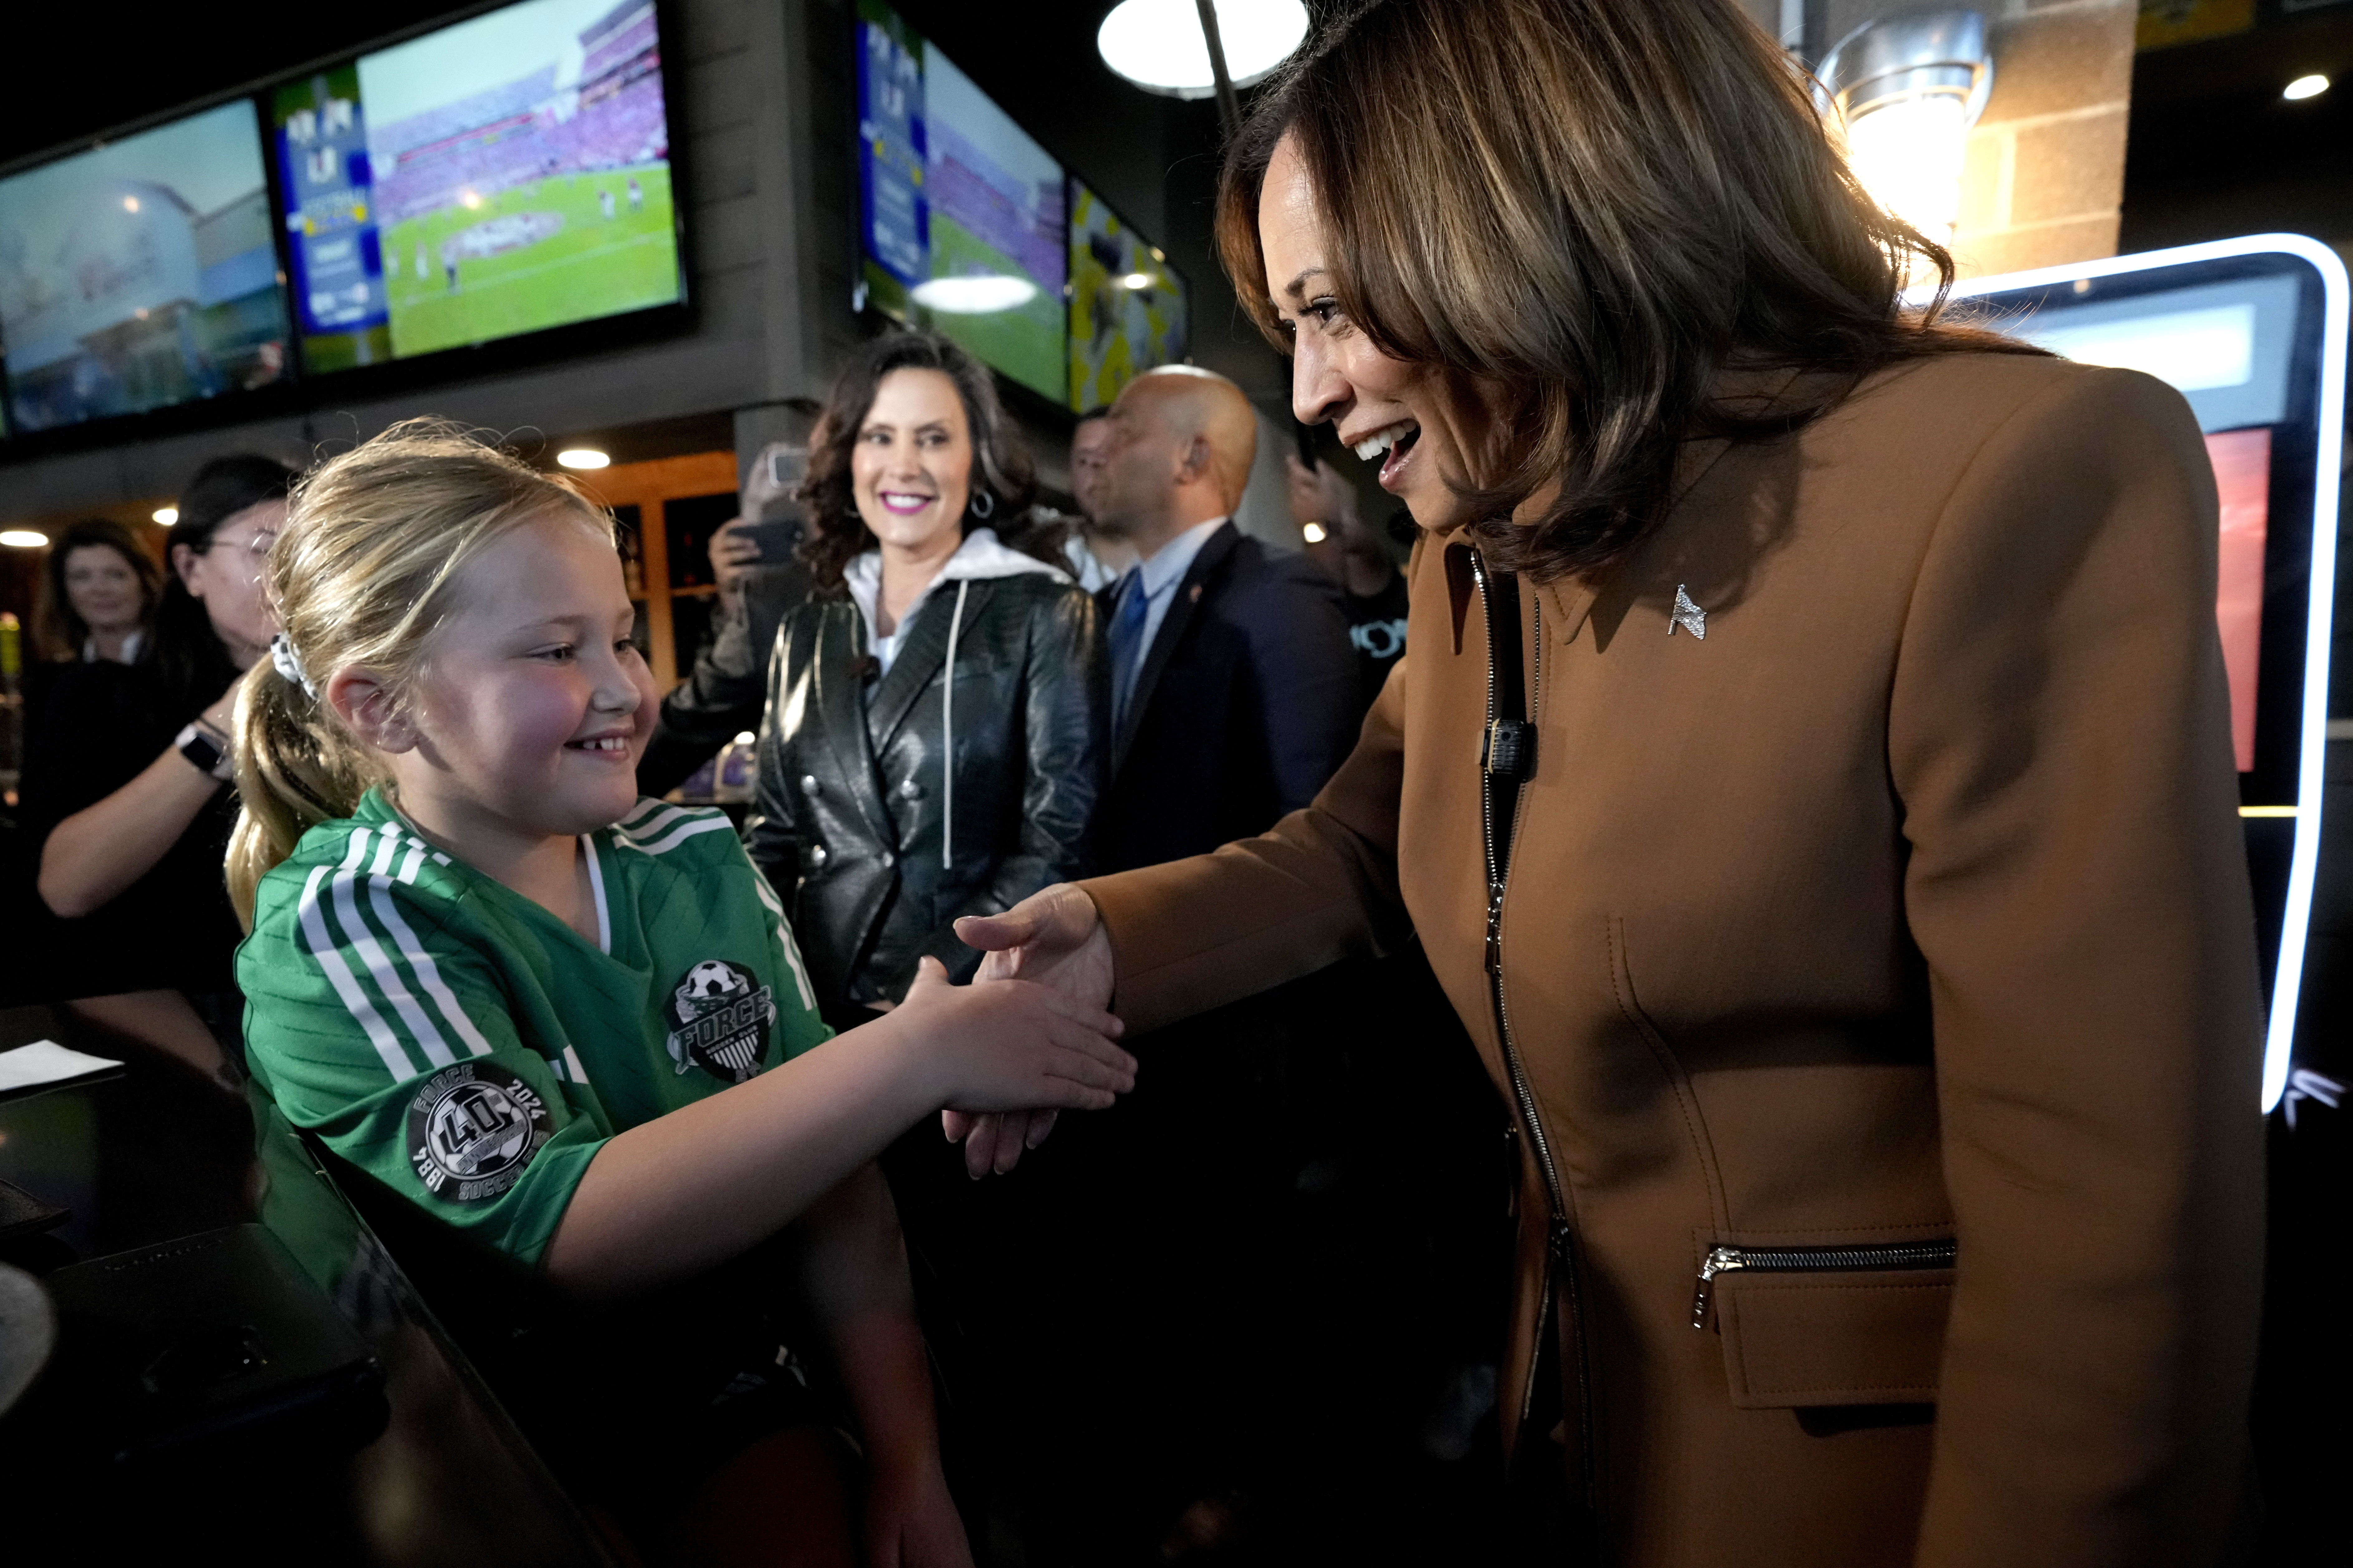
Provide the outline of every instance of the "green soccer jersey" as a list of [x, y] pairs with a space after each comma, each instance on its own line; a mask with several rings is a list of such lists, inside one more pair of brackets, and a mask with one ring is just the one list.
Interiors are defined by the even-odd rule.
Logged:
[[607, 1138], [754, 1076], [829, 1037], [778, 901], [749, 861], [723, 814], [643, 800], [619, 824], [580, 838], [596, 905], [599, 938], [591, 942], [543, 908], [425, 842], [375, 790], [350, 818], [320, 824], [259, 883], [252, 933], [237, 952], [249, 1067], [289, 1119], [435, 1216], [527, 1263], [537, 1263], [584, 1172]]

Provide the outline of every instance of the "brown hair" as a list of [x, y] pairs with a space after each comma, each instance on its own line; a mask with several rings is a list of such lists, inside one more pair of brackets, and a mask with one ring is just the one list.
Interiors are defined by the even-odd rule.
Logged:
[[571, 518], [611, 542], [612, 518], [565, 477], [540, 473], [476, 433], [445, 421], [414, 418], [328, 460], [301, 479], [291, 495], [288, 520], [268, 559], [267, 586], [294, 679], [273, 654], [257, 660], [242, 679], [235, 718], [236, 783], [241, 809], [227, 854], [227, 880], [234, 906], [249, 930], [259, 879], [289, 856], [312, 825], [352, 815], [366, 790], [387, 776], [377, 755], [349, 734], [319, 693], [338, 669], [363, 665], [383, 677], [396, 703], [406, 700], [427, 648], [427, 639], [451, 608], [458, 577], [484, 547], [519, 525], [547, 516]]
[[49, 548], [43, 575], [43, 592], [34, 622], [35, 643], [44, 658], [58, 661], [79, 660], [90, 629], [72, 606], [65, 578], [67, 563], [74, 551], [91, 548], [111, 549], [120, 555], [133, 573], [141, 588], [141, 626], [149, 633], [139, 656], [142, 661], [153, 657], [153, 624], [164, 585], [161, 565], [127, 526], [109, 519], [94, 518], [72, 523]]
[[990, 373], [962, 347], [934, 333], [895, 331], [867, 343], [837, 379], [811, 438], [807, 471], [797, 496], [807, 511], [810, 530], [796, 552], [811, 569], [818, 591], [839, 592], [848, 565], [861, 552], [877, 547], [877, 541], [856, 509], [851, 479], [851, 456], [858, 435], [885, 376], [902, 369], [934, 370], [948, 376], [956, 387], [976, 454], [963, 527], [998, 521], [1009, 526], [1035, 500], [1032, 461], [1003, 412]]
[[[1467, 496], [1483, 520], [1469, 531], [1501, 565], [1548, 578], [1599, 568], [1628, 550], [1663, 510], [1678, 447], [1696, 435], [1756, 439], [1786, 434], [1838, 404], [1862, 375], [1905, 358], [1965, 350], [2039, 353], [1992, 333], [1936, 321], [1954, 272], [1948, 253], [1868, 199], [1823, 132], [1799, 72], [1731, 0], [1374, 0], [1342, 16], [1261, 94], [1223, 165], [1216, 215], [1219, 248], [1246, 308], [1279, 347], [1288, 346], [1264, 288], [1258, 199], [1277, 142], [1292, 136], [1319, 200], [1337, 304], [1376, 348], [1397, 360], [1444, 368], [1498, 388], [1518, 415], [1508, 470]], [[1711, 398], [1711, 385], [1725, 365], [1831, 373], [1797, 380], [1759, 416]], [[1928, 309], [1905, 310], [1900, 296], [1915, 257], [1941, 279]], [[1555, 483], [1559, 490], [1539, 518], [1515, 525], [1511, 510]]]

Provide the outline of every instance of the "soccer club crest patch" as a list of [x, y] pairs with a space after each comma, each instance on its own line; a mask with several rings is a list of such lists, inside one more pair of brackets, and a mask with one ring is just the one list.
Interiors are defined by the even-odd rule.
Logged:
[[761, 984], [753, 971], [724, 960], [713, 959], [695, 964], [672, 991], [665, 1009], [672, 1029], [665, 1042], [678, 1075], [698, 1066], [730, 1085], [744, 1082], [761, 1071], [776, 1012], [771, 987]]
[[545, 1102], [517, 1073], [492, 1062], [470, 1061], [446, 1068], [425, 1081], [409, 1102], [406, 1125], [408, 1151], [415, 1172], [427, 1189], [444, 1201], [469, 1203], [492, 1199], [511, 1189], [553, 1131]]

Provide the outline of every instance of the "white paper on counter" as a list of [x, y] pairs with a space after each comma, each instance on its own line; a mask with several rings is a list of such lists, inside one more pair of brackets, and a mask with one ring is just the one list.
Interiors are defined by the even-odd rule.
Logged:
[[45, 1039], [0, 1053], [0, 1093], [84, 1078], [121, 1067], [123, 1063], [72, 1050], [51, 1040]]

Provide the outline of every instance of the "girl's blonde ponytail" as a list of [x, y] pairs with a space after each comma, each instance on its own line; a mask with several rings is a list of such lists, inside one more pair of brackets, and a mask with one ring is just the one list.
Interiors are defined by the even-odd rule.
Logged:
[[564, 477], [542, 474], [475, 433], [444, 420], [409, 420], [319, 466], [299, 482], [268, 566], [268, 591], [300, 680], [264, 657], [241, 679], [235, 717], [236, 777], [241, 809], [226, 861], [227, 887], [240, 920], [251, 929], [259, 883], [317, 823], [351, 816], [367, 789], [387, 778], [380, 758], [354, 740], [320, 694], [336, 671], [360, 666], [375, 674], [396, 703], [408, 699], [432, 632], [450, 609], [452, 581], [480, 550], [514, 526], [543, 517], [568, 521], [611, 541], [611, 517]]
[[239, 921], [250, 931], [256, 889], [263, 874], [290, 855], [304, 832], [320, 822], [351, 816], [367, 789], [385, 776], [375, 759], [351, 740], [322, 705], [263, 658], [244, 674], [234, 710], [236, 782], [241, 811], [228, 847], [226, 867], [227, 887]]

